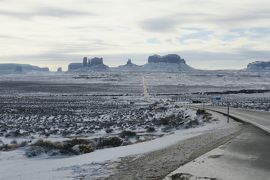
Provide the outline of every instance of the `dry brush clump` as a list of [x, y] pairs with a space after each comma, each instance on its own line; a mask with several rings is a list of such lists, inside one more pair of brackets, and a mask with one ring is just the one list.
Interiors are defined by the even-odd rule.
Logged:
[[10, 151], [15, 150], [19, 148], [21, 148], [27, 146], [28, 142], [27, 141], [23, 141], [19, 143], [15, 140], [13, 140], [9, 143], [11, 144], [6, 144], [1, 141], [0, 144], [0, 151]]
[[95, 149], [94, 145], [91, 142], [91, 141], [83, 139], [74, 139], [70, 140], [61, 142], [53, 142], [45, 140], [39, 140], [36, 142], [30, 145], [26, 152], [26, 156], [31, 157], [37, 156], [44, 153], [45, 154], [47, 154], [51, 156], [60, 155], [75, 155], [93, 152]]
[[108, 137], [104, 138], [97, 138], [89, 140], [90, 139], [77, 139], [77, 138], [60, 142], [55, 142], [44, 140], [39, 140], [32, 144], [27, 148], [26, 153], [25, 153], [27, 157], [33, 157], [38, 156], [42, 154], [46, 154], [50, 156], [65, 155], [77, 155], [81, 154], [90, 153], [96, 150], [97, 149], [102, 149], [112, 147], [117, 147], [123, 145], [123, 141], [124, 142], [121, 138], [117, 137]]
[[198, 109], [196, 113], [197, 116], [201, 116], [202, 118], [205, 122], [210, 122], [208, 121], [212, 120], [212, 114], [208, 112], [204, 109]]

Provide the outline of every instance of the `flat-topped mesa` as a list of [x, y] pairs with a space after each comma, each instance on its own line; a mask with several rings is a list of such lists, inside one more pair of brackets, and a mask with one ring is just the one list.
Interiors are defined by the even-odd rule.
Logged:
[[0, 64], [0, 74], [13, 74], [30, 73], [49, 73], [49, 68], [45, 67], [40, 67], [27, 64], [19, 64], [9, 63], [7, 64]]
[[88, 65], [90, 66], [103, 65], [103, 58], [94, 57], [94, 58], [88, 60]]
[[83, 68], [83, 64], [81, 63], [70, 63], [68, 66], [68, 71], [72, 71]]
[[109, 70], [109, 67], [103, 64], [103, 58], [101, 58], [95, 57], [91, 59], [88, 59], [88, 57], [83, 57], [83, 59], [82, 63], [73, 63], [69, 64], [68, 71], [99, 71]]
[[270, 61], [254, 61], [256, 62], [249, 63], [247, 67], [247, 70], [256, 70], [254, 71], [259, 70], [266, 71], [270, 71]]
[[185, 60], [180, 57], [179, 55], [175, 54], [170, 54], [163, 56], [157, 55], [149, 56], [148, 61], [148, 63], [184, 63], [185, 65]]

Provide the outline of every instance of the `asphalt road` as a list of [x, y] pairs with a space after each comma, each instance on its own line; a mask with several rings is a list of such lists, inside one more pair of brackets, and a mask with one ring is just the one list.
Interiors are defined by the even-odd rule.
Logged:
[[240, 134], [223, 145], [217, 148], [182, 166], [167, 176], [164, 180], [178, 180], [182, 179], [189, 180], [201, 179], [208, 180], [270, 180], [270, 134], [265, 131], [253, 126], [254, 125], [245, 124]]
[[[230, 115], [242, 121], [250, 123], [251, 124], [243, 124], [242, 129], [239, 135], [223, 145], [217, 148], [182, 166], [167, 176], [164, 180], [169, 180], [186, 179], [190, 180], [195, 179], [217, 180], [221, 179], [226, 180], [270, 180], [270, 112], [250, 110], [230, 108]], [[219, 107], [207, 106], [206, 109], [227, 114], [227, 107]]]
[[[270, 112], [263, 111], [249, 110], [242, 109], [230, 108], [229, 113], [232, 116], [237, 118], [241, 120], [252, 124], [270, 133]], [[223, 113], [227, 113], [227, 108], [225, 107], [207, 106], [206, 108], [210, 110], [218, 111]]]

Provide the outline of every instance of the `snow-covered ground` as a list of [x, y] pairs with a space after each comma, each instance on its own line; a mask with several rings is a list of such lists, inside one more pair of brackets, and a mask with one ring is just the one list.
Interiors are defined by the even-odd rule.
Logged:
[[[270, 101], [268, 92], [249, 94], [235, 92], [245, 89], [270, 90], [270, 73], [264, 73], [232, 71], [215, 71], [201, 72], [197, 71], [191, 74], [177, 73], [117, 72], [94, 73], [85, 75], [77, 74], [23, 75], [10, 75], [0, 76], [0, 138], [4, 144], [10, 144], [15, 138], [18, 144], [26, 139], [30, 144], [41, 138], [54, 142], [68, 140], [76, 137], [88, 139], [103, 138], [118, 136], [123, 131], [131, 131], [136, 133], [135, 138], [124, 138], [124, 145], [133, 144], [126, 146], [96, 150], [92, 153], [76, 156], [61, 156], [49, 157], [45, 155], [29, 159], [25, 155], [25, 147], [6, 152], [0, 151], [0, 179], [69, 179], [86, 174], [95, 177], [102, 175], [108, 175], [119, 159], [130, 155], [147, 153], [173, 144], [180, 140], [199, 135], [204, 132], [224, 126], [223, 122], [209, 121], [197, 115], [196, 112], [180, 106], [202, 99], [211, 103], [216, 96], [220, 98], [219, 102], [214, 102], [220, 105], [225, 105], [229, 102], [232, 106], [269, 110]], [[226, 91], [232, 91], [229, 95]], [[214, 92], [219, 92], [217, 96]]]
[[215, 121], [215, 122], [199, 127], [195, 128], [178, 130], [173, 134], [150, 141], [131, 145], [100, 150], [87, 154], [72, 157], [52, 158], [45, 157], [33, 158], [28, 158], [24, 155], [24, 151], [23, 149], [7, 152], [0, 152], [0, 172], [1, 176], [0, 179], [45, 179], [43, 180], [52, 179], [70, 179], [78, 177], [81, 175], [91, 175], [92, 178], [103, 176], [108, 176], [110, 173], [110, 168], [122, 157], [133, 155], [137, 155], [157, 150], [171, 145], [179, 141], [189, 138], [197, 136], [203, 133], [209, 132], [214, 129], [222, 128], [232, 126], [235, 124], [228, 124], [224, 121]]

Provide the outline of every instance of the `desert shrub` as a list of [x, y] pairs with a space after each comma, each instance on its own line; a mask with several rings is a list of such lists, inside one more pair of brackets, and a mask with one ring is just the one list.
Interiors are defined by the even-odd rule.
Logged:
[[16, 142], [18, 141], [14, 139], [14, 140], [11, 141], [10, 144], [19, 144]]
[[185, 125], [185, 128], [189, 128], [199, 125], [199, 120], [197, 119], [193, 120], [188, 121]]
[[169, 118], [162, 118], [159, 120], [161, 126], [162, 125], [169, 125], [169, 120], [170, 122]]
[[33, 146], [37, 146], [42, 147], [48, 149], [57, 149], [57, 144], [50, 141], [39, 140], [33, 144], [31, 145]]
[[99, 138], [98, 141], [98, 148], [101, 149], [105, 147], [117, 147], [122, 145], [123, 141], [123, 140], [117, 137], [110, 137], [108, 138]]
[[154, 127], [148, 127], [147, 126], [146, 131], [150, 133], [151, 132], [155, 132], [156, 131]]
[[20, 131], [18, 130], [14, 131], [11, 131], [5, 134], [5, 137], [17, 137], [21, 136]]
[[159, 112], [164, 112], [168, 110], [168, 107], [165, 107], [164, 106], [156, 108], [156, 111]]
[[113, 131], [113, 129], [109, 129], [111, 128], [105, 130], [107, 134], [108, 133], [112, 133]]
[[212, 115], [204, 110], [202, 109], [198, 109], [196, 113], [196, 115], [198, 115], [203, 116], [201, 117], [205, 120], [203, 121], [210, 121], [212, 117]]
[[136, 132], [128, 131], [122, 131], [119, 136], [122, 138], [131, 137], [135, 137], [136, 136]]
[[65, 141], [64, 142], [64, 146], [67, 147], [73, 147], [75, 145], [82, 144], [86, 144], [86, 145], [90, 143], [91, 143], [91, 141], [86, 139], [78, 139], [76, 138], [71, 140]]
[[72, 149], [75, 153], [80, 154], [90, 153], [94, 151], [95, 149], [93, 146], [84, 144], [80, 144], [73, 146]]
[[203, 109], [198, 109], [196, 113], [196, 115], [203, 115], [207, 112]]
[[0, 150], [3, 151], [11, 151], [19, 148], [19, 145], [17, 144], [2, 144], [4, 145], [0, 146]]
[[0, 146], [0, 150], [3, 151], [8, 151], [9, 150], [8, 145], [9, 144], [3, 144]]
[[37, 156], [43, 153], [45, 153], [51, 156], [60, 155], [73, 155], [87, 153], [93, 152], [95, 149], [95, 145], [90, 140], [82, 139], [76, 139], [78, 138], [62, 142], [55, 142], [39, 140], [35, 143], [31, 145], [31, 147], [27, 150], [26, 155], [26, 156], [31, 157]]
[[18, 145], [21, 147], [26, 147], [24, 146], [28, 145], [27, 141], [23, 141]]
[[34, 157], [42, 154], [46, 152], [45, 151], [42, 147], [36, 146], [31, 146], [33, 147], [28, 148], [25, 153], [26, 156], [30, 158], [30, 157]]

